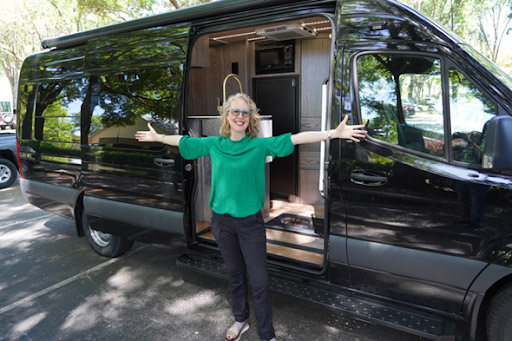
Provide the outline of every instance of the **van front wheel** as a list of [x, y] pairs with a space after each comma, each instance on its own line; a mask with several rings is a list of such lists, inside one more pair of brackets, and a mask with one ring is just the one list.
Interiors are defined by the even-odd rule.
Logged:
[[117, 257], [127, 252], [132, 246], [134, 242], [131, 240], [93, 229], [90, 227], [84, 213], [84, 216], [82, 220], [83, 224], [83, 230], [87, 240], [92, 249], [98, 254], [102, 256], [112, 258]]
[[512, 340], [512, 284], [509, 284], [495, 295], [491, 301], [487, 313], [486, 325], [488, 340], [491, 341], [499, 341]]

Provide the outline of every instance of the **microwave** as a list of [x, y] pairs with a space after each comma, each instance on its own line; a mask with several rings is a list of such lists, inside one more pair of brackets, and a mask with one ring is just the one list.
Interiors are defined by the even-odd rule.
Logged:
[[287, 41], [282, 41], [260, 42], [255, 44], [255, 73], [258, 74], [283, 73], [295, 71], [295, 40], [285, 40]]

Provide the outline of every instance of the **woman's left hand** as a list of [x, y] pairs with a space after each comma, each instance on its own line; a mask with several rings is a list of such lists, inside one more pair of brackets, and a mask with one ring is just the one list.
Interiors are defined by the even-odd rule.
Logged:
[[364, 125], [347, 125], [346, 123], [348, 119], [348, 115], [345, 115], [342, 121], [339, 125], [335, 130], [331, 138], [337, 138], [350, 139], [358, 143], [362, 138], [366, 137], [367, 131], [362, 129], [364, 128]]

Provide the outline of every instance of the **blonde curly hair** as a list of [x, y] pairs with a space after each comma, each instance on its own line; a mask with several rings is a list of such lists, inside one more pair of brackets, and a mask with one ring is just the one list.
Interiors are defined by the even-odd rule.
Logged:
[[231, 107], [232, 102], [237, 99], [241, 99], [247, 103], [252, 113], [250, 116], [250, 121], [248, 126], [246, 130], [246, 134], [250, 137], [257, 137], [259, 129], [259, 124], [261, 117], [255, 103], [248, 95], [242, 93], [238, 93], [231, 96], [227, 99], [223, 105], [218, 107], [219, 112], [221, 116], [221, 127], [219, 131], [220, 134], [225, 137], [230, 137], [231, 134], [230, 129], [230, 125], [228, 119], [228, 112]]

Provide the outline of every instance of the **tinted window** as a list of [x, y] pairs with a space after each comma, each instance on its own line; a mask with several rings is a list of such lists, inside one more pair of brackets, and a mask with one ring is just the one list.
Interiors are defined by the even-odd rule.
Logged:
[[140, 70], [138, 71], [106, 75], [95, 77], [92, 87], [92, 95], [91, 100], [92, 116], [89, 134], [89, 143], [93, 145], [108, 147], [137, 149], [146, 148], [162, 148], [162, 144], [156, 143], [140, 143], [134, 139], [134, 135], [137, 130], [147, 130], [147, 123], [150, 122], [158, 133], [176, 134], [178, 130], [180, 103], [181, 77], [182, 71], [180, 66], [171, 66], [165, 68]]
[[445, 153], [444, 142], [444, 129], [442, 103], [441, 63], [439, 59], [417, 55], [406, 56], [398, 54], [367, 54], [357, 58], [357, 69], [358, 91], [362, 117], [367, 126], [370, 136], [386, 142], [402, 146], [417, 151], [443, 157]]
[[74, 80], [65, 80], [57, 82], [52, 82], [40, 84], [37, 90], [35, 112], [34, 133], [37, 140], [52, 142], [80, 143], [80, 113], [83, 100], [86, 90], [86, 80], [82, 79], [76, 79]]
[[452, 67], [449, 71], [450, 97], [450, 108], [453, 160], [473, 164], [481, 164], [484, 145], [485, 123], [495, 116], [496, 112], [496, 106], [478, 89], [463, 75]]

